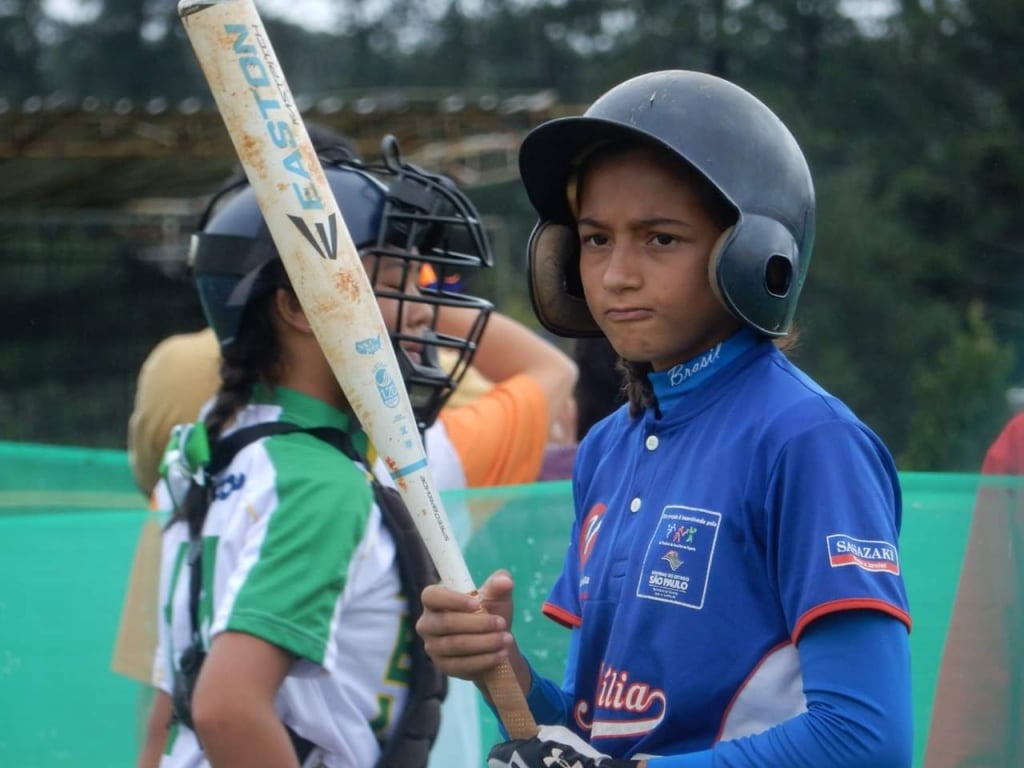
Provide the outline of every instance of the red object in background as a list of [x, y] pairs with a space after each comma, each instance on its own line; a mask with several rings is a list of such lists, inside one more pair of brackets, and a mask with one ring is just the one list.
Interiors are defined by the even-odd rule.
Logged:
[[[938, 678], [924, 766], [928, 768], [1000, 768], [1024, 765], [1024, 490], [1008, 485], [986, 484], [983, 478], [978, 495]], [[1007, 424], [986, 453], [982, 466], [983, 475], [1024, 475], [1024, 414], [1018, 414]]]

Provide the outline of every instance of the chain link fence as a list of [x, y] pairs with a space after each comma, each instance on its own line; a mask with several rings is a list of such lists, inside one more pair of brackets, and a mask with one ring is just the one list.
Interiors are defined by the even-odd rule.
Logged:
[[[0, 440], [122, 449], [139, 366], [154, 345], [169, 334], [200, 329], [205, 321], [184, 263], [188, 239], [199, 217], [193, 207], [168, 201], [154, 211], [58, 209], [0, 211], [0, 400]], [[465, 276], [466, 289], [492, 300], [498, 308], [534, 327], [535, 323], [526, 293], [524, 247], [533, 220], [497, 188], [482, 190], [477, 202], [491, 236], [495, 254], [495, 267]]]
[[169, 333], [202, 327], [202, 312], [184, 269], [184, 252], [194, 216], [183, 214], [131, 214], [109, 211], [6, 211], [0, 215], [0, 348], [0, 435], [6, 440], [122, 448], [138, 367], [154, 344]]

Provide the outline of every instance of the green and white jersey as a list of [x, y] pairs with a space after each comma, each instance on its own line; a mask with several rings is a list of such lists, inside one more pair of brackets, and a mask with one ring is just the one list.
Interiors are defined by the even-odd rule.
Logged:
[[[390, 734], [406, 701], [411, 664], [408, 652], [412, 629], [397, 569], [395, 545], [374, 502], [368, 471], [313, 435], [294, 433], [263, 438], [244, 447], [220, 476], [203, 529], [203, 586], [197, 616], [205, 647], [221, 631], [236, 631], [254, 635], [295, 655], [296, 661], [277, 695], [276, 706], [283, 722], [318, 747], [307, 764], [357, 768], [374, 765], [380, 754], [380, 742]], [[179, 658], [191, 641], [190, 599], [187, 525], [177, 522], [164, 533], [160, 590], [160, 637], [154, 672], [154, 684], [170, 694]], [[303, 427], [329, 426], [345, 429], [361, 452], [367, 440], [346, 415], [311, 397], [279, 386], [271, 396], [261, 392], [232, 425], [233, 429], [269, 421], [287, 421]], [[162, 768], [190, 768], [207, 765], [193, 732], [183, 726], [172, 726]]]

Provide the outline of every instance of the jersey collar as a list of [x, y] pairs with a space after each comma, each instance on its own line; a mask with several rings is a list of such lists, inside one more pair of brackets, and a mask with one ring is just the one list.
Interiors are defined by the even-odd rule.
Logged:
[[279, 385], [271, 388], [259, 382], [254, 388], [252, 401], [256, 404], [278, 405], [282, 410], [277, 420], [290, 422], [302, 427], [333, 427], [348, 433], [355, 449], [361, 455], [367, 455], [368, 439], [353, 415], [339, 410], [321, 400], [291, 388]]

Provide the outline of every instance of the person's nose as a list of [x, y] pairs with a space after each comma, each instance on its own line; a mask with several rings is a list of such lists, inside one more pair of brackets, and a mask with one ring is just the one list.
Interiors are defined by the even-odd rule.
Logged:
[[616, 238], [610, 252], [602, 278], [602, 283], [606, 290], [616, 292], [640, 286], [640, 277], [638, 267], [639, 262], [635, 245], [630, 238]]

